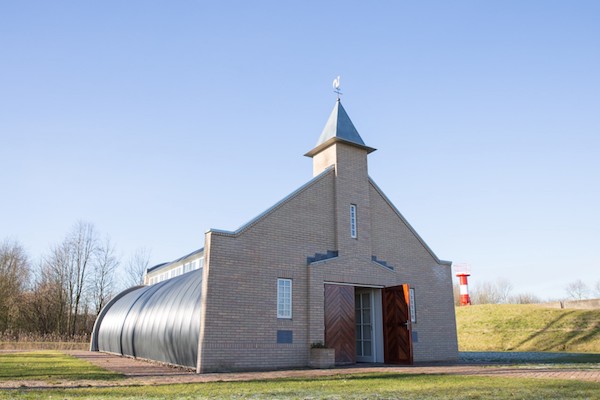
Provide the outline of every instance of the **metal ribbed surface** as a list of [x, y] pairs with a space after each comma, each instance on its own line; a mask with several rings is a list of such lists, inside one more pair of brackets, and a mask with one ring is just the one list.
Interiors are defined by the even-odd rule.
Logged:
[[98, 350], [165, 362], [178, 365], [195, 368], [197, 361], [199, 332], [200, 328], [200, 308], [202, 273], [199, 269], [154, 285], [135, 289], [123, 295], [113, 303], [107, 305], [108, 309], [103, 311], [103, 318], [98, 321], [99, 326], [95, 328], [92, 343], [97, 343]]

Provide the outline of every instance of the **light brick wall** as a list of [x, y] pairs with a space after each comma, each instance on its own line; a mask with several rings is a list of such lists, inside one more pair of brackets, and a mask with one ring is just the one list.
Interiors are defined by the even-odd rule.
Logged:
[[456, 327], [452, 288], [451, 266], [439, 264], [435, 258], [412, 232], [402, 219], [373, 186], [370, 186], [373, 234], [373, 255], [393, 266], [399, 283], [407, 283], [415, 289], [415, 297], [417, 321], [413, 326], [413, 332], [417, 332], [418, 342], [413, 343], [414, 361], [430, 361], [456, 360], [458, 355]]
[[[309, 295], [306, 260], [307, 256], [335, 249], [334, 232], [334, 171], [332, 170], [306, 189], [237, 236], [210, 232], [210, 248], [205, 265], [207, 276], [204, 325], [201, 341], [200, 372], [226, 370], [307, 366], [309, 352], [307, 307]], [[291, 278], [293, 282], [292, 291], [292, 320], [277, 319], [277, 278]], [[276, 344], [277, 330], [291, 330], [293, 334], [293, 344]]]

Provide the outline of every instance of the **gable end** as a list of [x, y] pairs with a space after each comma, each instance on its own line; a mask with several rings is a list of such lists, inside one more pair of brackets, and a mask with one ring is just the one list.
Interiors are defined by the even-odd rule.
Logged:
[[211, 228], [207, 233], [212, 233], [217, 235], [234, 237], [238, 236], [262, 220], [285, 204], [293, 199], [316, 183], [321, 180], [329, 174], [333, 172], [334, 168], [335, 167], [331, 166], [324, 170], [321, 174], [318, 175], [272, 206], [259, 215], [240, 227], [234, 231], [230, 231]]
[[440, 260], [422, 238], [410, 224], [395, 206], [373, 180], [370, 176], [369, 178], [369, 182], [372, 187], [381, 197], [388, 205], [406, 226], [409, 230], [426, 250], [438, 264], [448, 266], [452, 265], [451, 261]]

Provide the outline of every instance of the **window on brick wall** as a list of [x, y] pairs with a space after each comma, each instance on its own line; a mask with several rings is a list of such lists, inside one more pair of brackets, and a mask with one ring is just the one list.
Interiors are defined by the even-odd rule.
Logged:
[[351, 238], [357, 238], [357, 207], [355, 204], [351, 204], [350, 207], [350, 230]]
[[414, 288], [410, 288], [409, 290], [410, 310], [411, 322], [415, 323], [417, 322], [416, 315], [416, 307], [415, 294], [415, 290]]
[[277, 280], [277, 317], [279, 318], [292, 319], [292, 279], [283, 279], [281, 278]]

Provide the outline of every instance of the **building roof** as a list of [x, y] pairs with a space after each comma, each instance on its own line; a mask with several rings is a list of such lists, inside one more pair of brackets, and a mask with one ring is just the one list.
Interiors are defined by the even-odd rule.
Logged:
[[257, 223], [276, 210], [283, 205], [287, 203], [294, 198], [317, 182], [326, 177], [329, 173], [333, 172], [333, 166], [330, 166], [321, 173], [313, 178], [290, 194], [251, 220], [234, 231], [230, 231], [212, 228], [208, 231], [218, 235], [229, 236], [237, 236]]
[[198, 255], [203, 255], [204, 249], [204, 247], [202, 248], [194, 251], [173, 261], [169, 262], [160, 263], [160, 264], [150, 267], [146, 269], [146, 273], [149, 273], [155, 271], [155, 270], [165, 268], [174, 264], [184, 261], [189, 258], [191, 259]]
[[317, 142], [316, 147], [305, 155], [309, 157], [313, 156], [323, 149], [327, 147], [335, 142], [339, 141], [366, 149], [369, 154], [377, 149], [375, 149], [366, 145], [355, 127], [341, 103], [340, 99], [338, 99]]
[[201, 325], [200, 313], [202, 292], [202, 270], [195, 270], [179, 276], [150, 286], [139, 286], [128, 289], [113, 298], [102, 310], [97, 319], [92, 334], [91, 351], [100, 351], [165, 362], [171, 364], [194, 368], [197, 364], [199, 334]]

